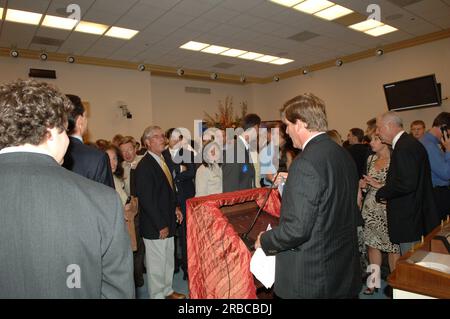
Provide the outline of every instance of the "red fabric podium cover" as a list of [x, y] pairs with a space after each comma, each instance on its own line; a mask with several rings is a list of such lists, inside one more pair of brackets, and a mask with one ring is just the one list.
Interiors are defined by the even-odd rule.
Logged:
[[[234, 229], [220, 210], [222, 206], [255, 201], [260, 208], [267, 194], [268, 188], [260, 188], [200, 197], [192, 198], [187, 201], [187, 211], [186, 215], [187, 229], [187, 246], [190, 299], [238, 299], [251, 298], [256, 299], [256, 290], [252, 273], [250, 271], [250, 264], [251, 254]], [[263, 210], [270, 214], [279, 217], [281, 204], [279, 195], [277, 190], [273, 189]]]

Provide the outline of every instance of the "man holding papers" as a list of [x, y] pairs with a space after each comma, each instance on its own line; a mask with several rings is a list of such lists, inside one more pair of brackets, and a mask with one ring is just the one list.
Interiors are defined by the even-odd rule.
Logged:
[[283, 194], [280, 221], [279, 226], [260, 234], [254, 247], [261, 247], [267, 255], [276, 255], [275, 285], [274, 290], [277, 296], [283, 298], [348, 298], [357, 297], [362, 285], [357, 242], [357, 225], [360, 220], [357, 202], [358, 179], [354, 162], [346, 151], [324, 134], [327, 130], [327, 120], [324, 102], [312, 94], [305, 94], [296, 97], [285, 103], [281, 114], [283, 122], [287, 125], [287, 132], [292, 139], [295, 147], [303, 150], [291, 165]]

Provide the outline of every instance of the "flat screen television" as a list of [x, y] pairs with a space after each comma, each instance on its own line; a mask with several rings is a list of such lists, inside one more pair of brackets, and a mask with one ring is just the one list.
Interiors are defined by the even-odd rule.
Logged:
[[442, 101], [436, 81], [435, 74], [420, 77], [396, 82], [385, 84], [383, 86], [386, 98], [388, 109], [397, 111], [428, 107], [438, 106], [441, 105]]

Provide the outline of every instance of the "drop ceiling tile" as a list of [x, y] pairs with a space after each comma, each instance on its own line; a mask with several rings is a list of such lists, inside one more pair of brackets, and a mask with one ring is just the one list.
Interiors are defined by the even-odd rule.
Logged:
[[50, 3], [50, 0], [9, 0], [8, 3], [8, 8], [19, 10], [29, 11], [34, 12], [41, 13], [45, 13]]
[[172, 8], [182, 1], [180, 0], [140, 0], [140, 3], [151, 5], [162, 9], [168, 10]]
[[95, 1], [95, 0], [60, 0], [56, 1], [52, 1], [49, 8], [48, 9], [47, 14], [65, 17], [68, 17], [71, 13], [72, 12], [67, 12], [67, 8], [70, 4], [74, 4], [75, 3], [80, 6], [81, 12], [81, 17], [85, 14]]
[[8, 43], [8, 46], [14, 46], [18, 48], [28, 48], [28, 47], [34, 35], [37, 27], [33, 26], [24, 24], [14, 23], [6, 21], [3, 21], [3, 25], [0, 40], [4, 42]]
[[221, 2], [221, 6], [234, 10], [242, 12], [244, 12], [248, 11], [259, 4], [264, 3], [262, 2], [266, 0], [244, 0], [246, 1], [238, 0], [225, 0]]
[[219, 22], [206, 19], [202, 18], [198, 18], [188, 23], [185, 27], [194, 30], [204, 32], [207, 30], [210, 30], [220, 25], [220, 23]]
[[224, 37], [232, 37], [238, 33], [239, 33], [243, 30], [242, 29], [237, 27], [226, 24], [222, 24], [214, 28], [210, 29], [209, 34]]
[[202, 18], [214, 21], [218, 23], [225, 23], [232, 19], [240, 14], [240, 12], [238, 11], [232, 10], [222, 7], [219, 6], [214, 8], [206, 13], [202, 15]]
[[58, 49], [58, 47], [45, 45], [33, 44], [31, 44], [28, 49], [33, 50], [39, 51], [52, 52], [56, 52]]
[[273, 16], [278, 15], [282, 12], [286, 12], [288, 10], [292, 10], [283, 6], [275, 4], [275, 3], [268, 1], [266, 1], [254, 7], [250, 10], [251, 15], [262, 18], [270, 18]]
[[214, 1], [210, 0], [183, 0], [174, 7], [173, 10], [175, 12], [186, 14], [193, 16], [199, 16], [215, 7], [216, 6], [221, 2], [217, 0]]

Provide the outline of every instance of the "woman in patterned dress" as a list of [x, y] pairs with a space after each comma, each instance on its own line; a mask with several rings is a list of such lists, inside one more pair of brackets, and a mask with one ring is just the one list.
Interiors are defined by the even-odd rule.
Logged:
[[[360, 186], [359, 197], [362, 208], [362, 216], [364, 220], [363, 235], [364, 241], [368, 249], [369, 263], [381, 266], [382, 262], [382, 252], [388, 252], [389, 266], [391, 272], [394, 270], [396, 262], [400, 256], [399, 251], [399, 245], [391, 243], [388, 233], [386, 211], [386, 204], [376, 202], [375, 197], [377, 190], [385, 184], [386, 177], [390, 162], [390, 150], [388, 146], [382, 143], [378, 136], [372, 134], [372, 139], [370, 145], [375, 154], [370, 156], [367, 161], [367, 174], [360, 181]], [[372, 295], [376, 288], [367, 288], [363, 293]], [[366, 192], [365, 198], [362, 200], [362, 192]]]

